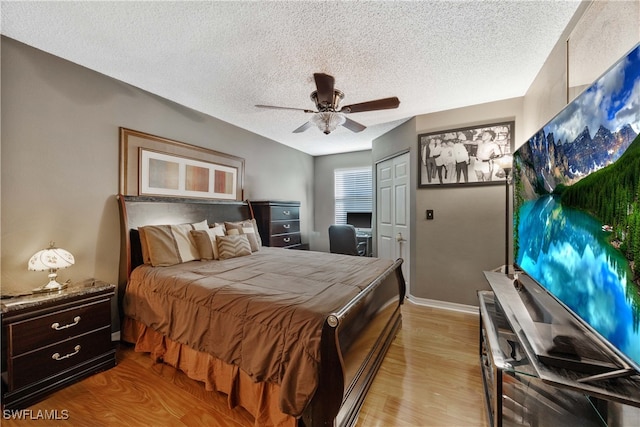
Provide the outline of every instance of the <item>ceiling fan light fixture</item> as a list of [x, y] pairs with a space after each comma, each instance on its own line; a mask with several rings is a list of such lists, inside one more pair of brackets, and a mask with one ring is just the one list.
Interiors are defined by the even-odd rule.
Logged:
[[346, 120], [345, 116], [341, 113], [331, 112], [319, 112], [314, 114], [310, 120], [310, 122], [317, 126], [322, 132], [328, 135], [332, 132], [339, 126], [343, 124]]

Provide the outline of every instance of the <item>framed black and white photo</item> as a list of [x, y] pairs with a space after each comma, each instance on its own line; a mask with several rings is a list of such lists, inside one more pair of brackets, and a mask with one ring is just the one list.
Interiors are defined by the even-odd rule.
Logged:
[[511, 155], [513, 151], [514, 122], [510, 121], [421, 134], [418, 135], [418, 188], [425, 188], [476, 185], [487, 185], [504, 184], [506, 179], [505, 171], [498, 166], [497, 159], [505, 155]]

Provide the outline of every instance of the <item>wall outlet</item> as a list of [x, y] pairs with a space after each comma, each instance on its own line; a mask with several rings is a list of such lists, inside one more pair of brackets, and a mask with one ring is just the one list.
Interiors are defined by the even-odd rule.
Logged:
[[433, 220], [434, 218], [434, 211], [430, 209], [428, 210], [426, 210], [426, 219], [429, 220]]

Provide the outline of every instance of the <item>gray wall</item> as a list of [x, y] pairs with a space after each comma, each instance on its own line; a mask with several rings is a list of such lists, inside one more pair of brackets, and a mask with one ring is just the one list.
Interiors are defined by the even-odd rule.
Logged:
[[[523, 139], [517, 123], [522, 119], [522, 98], [513, 99], [418, 116], [373, 142], [373, 161], [377, 162], [394, 154], [409, 150], [412, 169], [411, 185], [415, 192], [411, 202], [412, 212], [411, 224], [413, 232], [411, 267], [411, 296], [418, 300], [435, 300], [467, 305], [477, 305], [476, 290], [487, 287], [481, 272], [504, 265], [505, 249], [505, 186], [438, 188], [417, 189], [417, 134], [495, 122], [516, 120], [515, 130], [516, 140]], [[435, 219], [429, 222], [425, 219], [425, 209], [433, 209]]]
[[334, 169], [362, 167], [371, 167], [372, 163], [371, 150], [332, 155], [318, 156], [314, 158], [314, 193], [315, 207], [313, 231], [310, 235], [310, 248], [313, 250], [328, 252], [329, 250], [328, 227], [334, 223]]
[[313, 217], [313, 157], [95, 72], [2, 36], [1, 47], [2, 118], [1, 199], [2, 292], [26, 292], [47, 282], [45, 272], [33, 272], [26, 270], [29, 257], [52, 240], [75, 255], [76, 265], [59, 272], [61, 279], [80, 280], [93, 277], [113, 283], [117, 283], [120, 243], [118, 210], [115, 197], [118, 191], [118, 128], [122, 126], [245, 158], [245, 195], [252, 199], [281, 199], [302, 201], [301, 221], [303, 240], [307, 241]]

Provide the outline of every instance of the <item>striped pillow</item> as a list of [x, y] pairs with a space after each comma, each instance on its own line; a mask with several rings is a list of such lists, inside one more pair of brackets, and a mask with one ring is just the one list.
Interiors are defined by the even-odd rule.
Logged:
[[224, 225], [228, 235], [239, 234], [245, 234], [247, 237], [253, 252], [258, 251], [262, 245], [262, 242], [259, 234], [257, 225], [255, 219], [236, 222], [225, 222]]
[[216, 236], [216, 241], [220, 259], [228, 259], [236, 257], [251, 255], [252, 251], [247, 236], [243, 234], [236, 234], [238, 235]]

